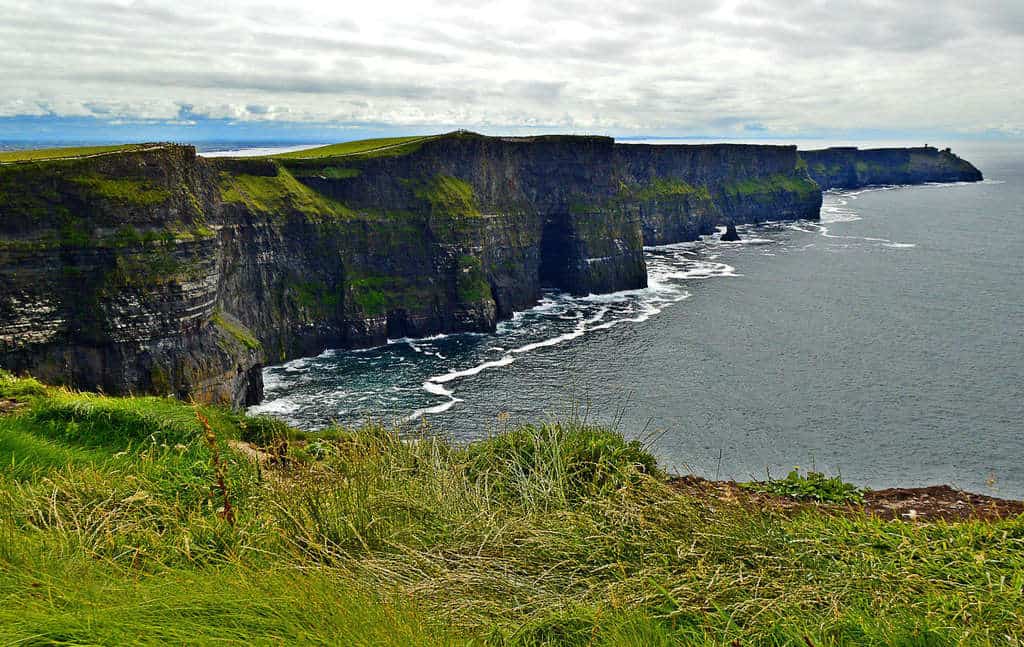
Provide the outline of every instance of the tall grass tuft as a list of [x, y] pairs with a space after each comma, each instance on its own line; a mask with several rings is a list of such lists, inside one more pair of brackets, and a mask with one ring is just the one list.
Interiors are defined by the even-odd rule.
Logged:
[[636, 441], [627, 441], [619, 434], [571, 420], [566, 422], [552, 422], [536, 427], [528, 425], [471, 445], [464, 451], [467, 478], [481, 486], [498, 498], [512, 500], [529, 507], [552, 505], [561, 506], [589, 498], [605, 496], [638, 483], [642, 478], [662, 475], [654, 458]]

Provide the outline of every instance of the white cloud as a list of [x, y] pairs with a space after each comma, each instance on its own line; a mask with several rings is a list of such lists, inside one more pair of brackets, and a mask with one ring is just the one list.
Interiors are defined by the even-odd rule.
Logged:
[[966, 3], [941, 0], [890, 2], [755, 0], [676, 2], [670, 0], [624, 3], [596, 0], [370, 3], [304, 2], [261, 4], [239, 0], [159, 2], [152, 0], [0, 0], [0, 70], [0, 116], [39, 114], [189, 121], [204, 117], [251, 121], [375, 122], [405, 125], [458, 124], [470, 127], [554, 126], [581, 131], [792, 133], [817, 129], [941, 129], [951, 132], [996, 129], [1012, 133], [1024, 128], [1024, 14], [1019, 1]]

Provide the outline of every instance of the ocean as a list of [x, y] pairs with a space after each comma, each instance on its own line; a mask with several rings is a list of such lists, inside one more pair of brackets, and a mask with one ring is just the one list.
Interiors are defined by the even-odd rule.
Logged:
[[794, 467], [823, 471], [872, 488], [942, 483], [999, 496], [1024, 498], [1024, 148], [982, 143], [955, 147], [986, 174], [984, 183], [871, 188], [826, 193], [821, 221], [777, 222], [740, 228], [741, 243], [722, 243], [714, 235], [697, 242], [647, 249], [650, 288], [582, 298], [551, 292], [536, 307], [500, 324], [495, 334], [466, 334], [394, 340], [382, 347], [353, 351], [334, 350], [265, 369], [266, 399], [251, 412], [273, 414], [307, 429], [372, 420], [421, 428], [466, 442], [520, 423], [577, 415], [646, 441], [667, 469], [715, 478], [749, 479], [781, 476]]

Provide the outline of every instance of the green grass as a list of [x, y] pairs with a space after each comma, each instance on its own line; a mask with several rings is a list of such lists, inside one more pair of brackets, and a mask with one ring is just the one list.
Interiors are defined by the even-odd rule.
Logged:
[[456, 281], [457, 294], [460, 302], [465, 304], [476, 303], [494, 298], [482, 267], [482, 262], [479, 257], [470, 255], [462, 255], [458, 258]]
[[318, 281], [292, 281], [288, 283], [289, 294], [296, 304], [319, 317], [332, 317], [343, 301], [343, 295], [322, 282]]
[[10, 151], [0, 152], [0, 163], [34, 161], [53, 159], [63, 159], [117, 152], [126, 152], [139, 149], [145, 146], [141, 144], [56, 148]]
[[820, 192], [820, 188], [814, 181], [793, 175], [775, 174], [770, 176], [753, 179], [740, 180], [727, 183], [724, 188], [727, 194], [745, 197], [782, 192], [789, 192], [804, 196], [815, 193]]
[[438, 298], [437, 288], [429, 283], [410, 281], [407, 277], [382, 275], [354, 278], [348, 282], [352, 302], [366, 315], [381, 315], [393, 310], [400, 309], [417, 312], [430, 308]]
[[710, 200], [711, 196], [708, 189], [704, 186], [696, 187], [682, 180], [654, 177], [649, 182], [642, 185], [620, 185], [620, 196], [643, 200], [652, 200], [691, 197], [701, 200]]
[[[0, 644], [99, 644], [608, 645], [988, 645], [1019, 644], [1024, 631], [1024, 520], [920, 524], [827, 513], [813, 506], [797, 513], [689, 497], [667, 483], [643, 446], [575, 419], [524, 427], [465, 446], [452, 445], [425, 429], [406, 439], [379, 425], [311, 434], [211, 407], [198, 407], [211, 420], [209, 439], [190, 406], [167, 398], [112, 398], [63, 390], [2, 376], [0, 398], [15, 395], [26, 404], [0, 419], [0, 631]], [[226, 444], [240, 436], [264, 445], [289, 440], [287, 469], [261, 469]], [[231, 524], [220, 511], [226, 495], [236, 516]], [[215, 485], [216, 473], [224, 473], [224, 489]]]
[[281, 216], [296, 213], [322, 218], [350, 217], [353, 213], [342, 204], [316, 192], [297, 180], [285, 169], [279, 167], [277, 175], [271, 176], [222, 173], [220, 179], [221, 197], [225, 202], [241, 204], [253, 211]]
[[429, 180], [415, 186], [414, 191], [416, 197], [429, 203], [433, 213], [445, 216], [479, 216], [480, 214], [473, 187], [467, 182], [459, 178], [443, 175], [436, 175]]
[[153, 186], [149, 181], [129, 178], [111, 178], [96, 176], [86, 176], [71, 179], [76, 183], [103, 198], [116, 202], [141, 206], [151, 206], [165, 202], [172, 196], [172, 190]]
[[212, 322], [219, 328], [228, 334], [235, 340], [250, 350], [255, 350], [259, 349], [263, 346], [248, 328], [236, 321], [225, 316], [223, 313], [215, 312], [212, 318]]
[[410, 137], [378, 138], [346, 142], [270, 156], [276, 159], [317, 159], [358, 155], [365, 156], [404, 154], [414, 149], [413, 145], [433, 139], [439, 136], [412, 136]]
[[247, 644], [256, 636], [259, 644], [317, 644], [395, 646], [460, 644], [425, 620], [412, 601], [382, 599], [371, 592], [339, 588], [331, 574], [293, 570], [255, 572], [243, 566], [226, 565], [204, 569], [168, 569], [156, 576], [127, 577], [123, 569], [96, 563], [85, 555], [66, 559], [48, 557], [41, 550], [27, 554], [19, 569], [0, 574], [0, 597], [30, 591], [14, 609], [0, 610], [0, 642], [55, 645], [108, 644], [114, 645]]

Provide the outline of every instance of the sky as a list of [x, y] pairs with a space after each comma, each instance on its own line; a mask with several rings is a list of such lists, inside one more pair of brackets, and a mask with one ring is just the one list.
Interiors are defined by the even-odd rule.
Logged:
[[415, 134], [465, 128], [486, 133], [572, 132], [634, 136], [766, 138], [918, 136], [1024, 138], [1024, 1], [903, 0], [879, 2], [774, 0], [591, 0], [400, 2], [185, 0], [0, 0], [0, 140], [35, 139], [100, 140], [124, 139], [334, 141], [401, 133]]

